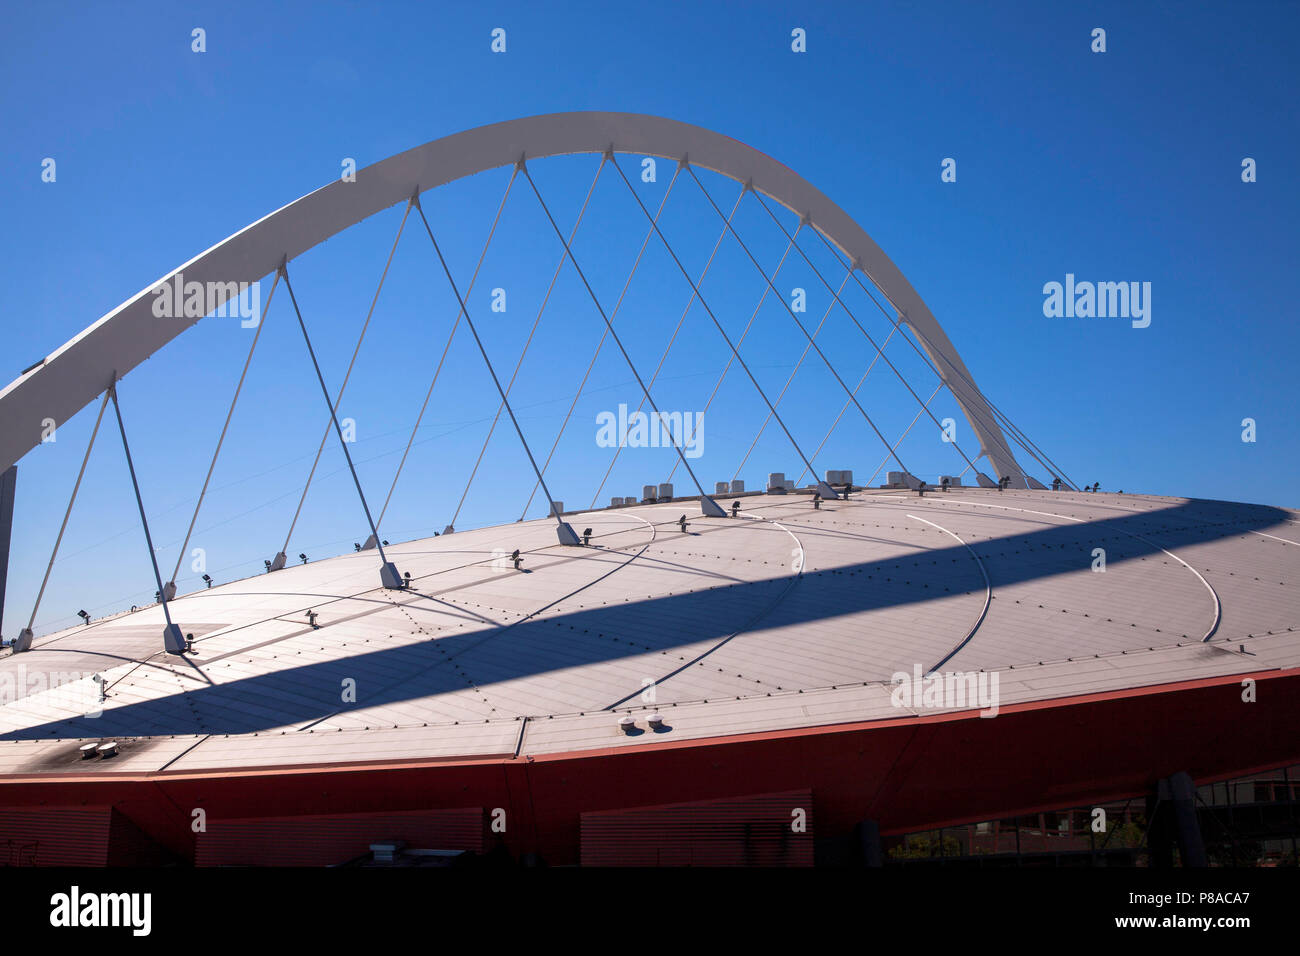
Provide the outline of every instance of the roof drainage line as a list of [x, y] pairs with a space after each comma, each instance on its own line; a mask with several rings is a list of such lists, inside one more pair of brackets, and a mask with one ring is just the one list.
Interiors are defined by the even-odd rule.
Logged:
[[[838, 291], [832, 291], [830, 285], [817, 267], [801, 247], [796, 244], [796, 249], [824, 287], [832, 293], [832, 305], [838, 304], [916, 401], [942, 432], [943, 426], [928, 408], [928, 402], [922, 404], [920, 398], [907, 380], [888, 358], [874, 339], [839, 296], [847, 280], [856, 270], [856, 263], [851, 263], [847, 274]], [[772, 220], [786, 236], [790, 234], [762, 197], [758, 196], [758, 200]], [[950, 442], [966, 462], [973, 467], [973, 462], [955, 441]]]
[[[464, 311], [458, 311], [425, 397], [391, 484], [377, 523], [381, 524], [414, 440], [418, 431], [462, 317]], [[517, 174], [517, 169], [513, 169], [486, 240], [477, 262], [466, 291], [466, 296], [471, 295], [486, 255], [492, 242], [503, 211]]]
[[[563, 421], [545, 461], [542, 470], [543, 474], [547, 471], [577, 404], [583, 392], [607, 338], [611, 332], [611, 328], [607, 326], [602, 332], [587, 368], [567, 411]], [[648, 230], [633, 265], [633, 267], [625, 281], [623, 288], [615, 305], [611, 318], [616, 318], [633, 276], [637, 270], [651, 234]], [[657, 221], [664, 208], [677, 180], [680, 169], [674, 174], [661, 200], [655, 216]], [[523, 520], [535, 496], [538, 486], [535, 484], [522, 512], [519, 520]], [[681, 320], [680, 318], [677, 327], [679, 330], [686, 313], [684, 311]], [[608, 158], [608, 154], [602, 154], [602, 169], [604, 163]], [[599, 495], [599, 489], [593, 499], [591, 507], [595, 508], [595, 500]], [[608, 478], [609, 469], [604, 477]], [[670, 340], [669, 347], [671, 348], [672, 341]], [[656, 378], [659, 371], [656, 369]]]
[[[691, 295], [678, 320], [649, 382], [649, 388], [654, 387], [660, 374], [684, 324], [686, 318], [695, 300], [695, 294], [693, 290]], [[621, 439], [593, 497], [590, 506], [593, 510], [620, 456], [624, 445]], [[702, 281], [710, 266], [725, 234], [724, 229], [715, 244], [698, 281]], [[653, 225], [647, 231], [641, 247], [642, 254], [654, 232]], [[640, 414], [644, 410], [645, 400], [644, 395], [639, 402], [636, 410], [630, 418]], [[680, 176], [681, 165], [676, 168], [669, 186], [670, 190]], [[667, 480], [671, 481], [678, 463], [675, 459]], [[657, 224], [663, 208], [662, 202], [653, 220]], [[739, 196], [732, 210], [733, 215], [739, 204]], [[687, 436], [686, 444], [689, 446], [692, 436]], [[617, 314], [618, 306], [613, 310]]]
[[20, 642], [25, 644], [24, 649], [29, 648], [32, 637], [31, 631], [65, 532], [98, 432], [109, 397], [107, 389], [104, 394], [68, 505], [58, 534], [26, 628], [15, 644], [15, 650]]
[[[912, 421], [895, 443], [895, 448], [905, 439], [921, 416], [922, 412], [920, 409]], [[888, 455], [865, 484], [869, 488], [883, 469], [888, 464]], [[944, 386], [942, 380], [925, 402], [926, 408]], [[967, 470], [974, 467], [974, 463], [968, 460]]]
[[[733, 364], [738, 356], [738, 350], [744, 343], [770, 291], [769, 287], [764, 289], [762, 294], [738, 340], [732, 354], [728, 355], [724, 368], [715, 384], [700, 416], [701, 421], [711, 406]], [[733, 217], [748, 187], [743, 190], [724, 224], [719, 241], [719, 245], [728, 232]], [[788, 243], [773, 273], [774, 277], [780, 272], [794, 244]], [[696, 296], [695, 290], [703, 279], [703, 275], [693, 286], [692, 297]], [[688, 437], [688, 444], [698, 432], [697, 426]], [[666, 479], [671, 483], [676, 465]]]
[[985, 620], [991, 604], [991, 581], [983, 561], [971, 546], [955, 533], [933, 522], [908, 512], [907, 517], [924, 523], [948, 535], [966, 548], [976, 562], [984, 579], [986, 592], [983, 606], [976, 620], [965, 637], [940, 660], [926, 671], [926, 677], [934, 674], [968, 644], [973, 638], [976, 632]]
[[[785, 598], [802, 577], [805, 553], [801, 541], [791, 530], [775, 520], [754, 512], [741, 516], [743, 520], [768, 522], [788, 534], [795, 543], [796, 547], [792, 555], [795, 559], [794, 572], [788, 579], [786, 586], [774, 599], [748, 619], [737, 629], [724, 637], [692, 659], [673, 669], [663, 676], [655, 680], [653, 686], [657, 687], [699, 663], [740, 635], [751, 630], [761, 620], [772, 612]], [[644, 686], [605, 706], [602, 710], [610, 711], [643, 693]]]
[[220, 452], [249, 368], [269, 311], [270, 305], [279, 282], [280, 275], [278, 271], [263, 307], [261, 317], [242, 370], [226, 417], [190, 522], [177, 558], [176, 565], [168, 582], [173, 589], [190, 540]]
[[[399, 228], [356, 344], [339, 392], [330, 408], [330, 419], [326, 426], [299, 502], [279, 554], [287, 554], [290, 541], [332, 427], [337, 429], [337, 413], [367, 331], [381, 291], [414, 201], [413, 197], [407, 203]], [[286, 264], [282, 264], [278, 275], [283, 274], [288, 285]], [[377, 535], [376, 526], [371, 522], [372, 529]]]
[[[794, 368], [790, 374], [777, 397], [775, 405], [779, 406], [798, 372], [811, 349], [811, 341], [803, 350]], [[762, 436], [771, 419], [771, 413], [765, 419], [735, 472], [733, 476], [733, 480], [737, 479]], [[827, 307], [812, 336], [813, 341], [819, 335], [834, 306], [835, 298]], [[836, 297], [842, 292], [851, 274], [851, 269], [844, 277], [835, 293]], [[793, 246], [793, 236], [790, 242]], [[816, 452], [812, 457], [816, 459]]]
[[[1209, 642], [1220, 626], [1222, 613], [1220, 598], [1215, 590], [1198, 571], [1179, 556], [1142, 535], [1115, 528], [1114, 531], [1136, 539], [1163, 552], [1192, 572], [1208, 591], [1214, 603], [1214, 619], [1210, 627], [1199, 642]], [[980, 507], [996, 508], [1049, 517], [1058, 518], [1078, 523], [1086, 524], [1091, 522], [1071, 516], [974, 501], [969, 499], [954, 498], [950, 500]]]
[[[457, 650], [446, 654], [440, 659], [381, 688], [375, 693], [382, 694], [418, 678], [431, 671], [452, 661], [470, 651], [543, 613], [547, 610], [594, 586], [635, 561], [655, 541], [656, 533], [653, 524], [637, 517], [651, 529], [651, 537], [636, 554], [598, 577], [553, 600], [528, 614], [506, 624], [493, 623], [497, 629], [488, 632]], [[341, 707], [299, 728], [299, 732], [309, 729], [343, 712]]]
[[[527, 338], [511, 377], [505, 389], [506, 396], [512, 389], [534, 337], [567, 257], [567, 247], [560, 257], [547, 290], [533, 322]], [[503, 402], [498, 407], [464, 490], [453, 514], [450, 526], [454, 529], [458, 517], [505, 406]], [[569, 236], [569, 242], [572, 242], [583, 220], [591, 198], [605, 164], [605, 156], [602, 157]]]
[[[966, 408], [967, 413], [980, 420], [985, 427], [998, 424], [1000, 417], [1010, 430], [1019, 434], [1018, 443], [1050, 473], [1058, 475], [1077, 490], [1074, 482], [1039, 449], [1041, 457], [1030, 446], [1034, 444], [994, 404], [975, 384], [968, 375], [948, 362], [948, 366], [957, 377], [977, 394], [988, 408], [992, 421], [987, 417]], [[880, 289], [881, 293], [894, 309], [899, 318], [893, 316], [883, 307], [869, 288], [855, 275], [853, 279], [895, 329], [899, 328], [902, 313], [884, 290]], [[944, 377], [924, 351], [904, 332], [904, 338], [932, 372], [944, 382]], [[820, 230], [816, 230], [823, 242], [840, 263], [844, 261], [842, 253], [827, 238]], [[927, 336], [920, 330], [909, 324], [909, 328], [930, 344]], [[869, 273], [862, 269], [864, 275], [875, 284]], [[944, 354], [939, 349], [936, 354]]]
[[[822, 350], [817, 344], [792, 309], [789, 303], [777, 293], [777, 296], [782, 305], [846, 394], [855, 405], [883, 445], [888, 448], [888, 443], [871, 418], [865, 411]], [[772, 281], [735, 230], [730, 228], [732, 235], [770, 288], [775, 292], [775, 288]], [[721, 212], [705, 187], [689, 166], [689, 171], [712, 208], [721, 216]], [[894, 456], [902, 470], [908, 472], [907, 467], [895, 453]], [[815, 475], [811, 462], [800, 453], [809, 469]], [[823, 492], [823, 497], [834, 497], [834, 492], [828, 495]], [[773, 410], [774, 415], [781, 424], [781, 419]], [[828, 485], [824, 491], [831, 491]]]
[[[673, 248], [656, 223], [654, 230], [682, 275], [694, 290], [701, 305], [710, 317], [718, 331], [762, 398], [777, 420], [782, 429], [800, 457], [811, 468], [811, 464], [779, 415], [745, 362], [739, 355], [737, 348], [726, 333], [722, 325], [698, 289], [698, 285], [693, 281]], [[628, 191], [648, 220], [649, 214], [636, 191], [615, 159], [612, 163], [627, 187]], [[705, 514], [711, 513], [707, 506], [711, 504], [717, 515], [726, 514], [712, 499], [705, 496], [701, 487]], [[735, 237], [735, 229], [709, 196], [710, 203], [720, 219], [726, 223], [726, 228]], [[698, 487], [699, 483], [679, 447], [679, 456]], [[698, 178], [685, 158], [681, 161], [692, 178], [699, 184]], [[836, 493], [827, 486], [824, 490], [827, 498], [837, 497]]]
[[[653, 412], [662, 421], [661, 413], [611, 322], [580, 265], [569, 249], [569, 256], [588, 294], [638, 383]], [[675, 436], [670, 433], [674, 448], [689, 473], [701, 496], [701, 510], [707, 516], [723, 517], [726, 513], [705, 492], [694, 472], [686, 462], [683, 449]], [[525, 165], [523, 172], [557, 237], [563, 243], [564, 239], [550, 211]], [[659, 233], [658, 227], [627, 180], [613, 155], [611, 146], [609, 153], [609, 160], [626, 184], [655, 231]]]
[[416, 207], [441, 265], [483, 359], [528, 458], [550, 505], [550, 512], [555, 518], [562, 543], [565, 539], [566, 529], [571, 533], [557, 512], [554, 500], [543, 480], [538, 466], [511, 406], [492, 365], [484, 344], [478, 335], [471, 316], [468, 312], [465, 301], [456, 285], [448, 264], [425, 216], [417, 201]]
[[[855, 396], [861, 388], [879, 359], [881, 351], [888, 346], [890, 340], [897, 330], [897, 325], [890, 332], [880, 350], [872, 359], [863, 375], [853, 390]], [[829, 439], [851, 405], [851, 401], [846, 400], [840, 411], [823, 438], [814, 454], [814, 460]], [[796, 480], [796, 486], [802, 479], [807, 472], [806, 468]]]

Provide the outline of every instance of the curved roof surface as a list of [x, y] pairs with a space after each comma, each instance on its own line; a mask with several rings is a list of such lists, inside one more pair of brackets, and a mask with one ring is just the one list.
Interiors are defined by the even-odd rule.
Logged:
[[[1178, 498], [958, 488], [944, 495], [870, 489], [814, 510], [807, 494], [744, 496], [739, 519], [703, 519], [683, 502], [615, 508], [570, 516], [575, 529], [592, 528], [590, 548], [557, 546], [552, 521], [540, 520], [391, 545], [388, 555], [419, 589], [398, 593], [379, 588], [376, 552], [349, 554], [198, 591], [171, 603], [173, 618], [196, 639], [196, 655], [182, 659], [161, 652], [162, 612], [155, 606], [39, 638], [30, 652], [0, 658], [0, 688], [19, 695], [0, 710], [0, 773], [185, 770], [563, 752], [913, 716], [919, 711], [892, 706], [890, 679], [900, 670], [997, 671], [1002, 705], [1300, 666], [1300, 515], [1284, 509]], [[122, 757], [90, 764], [77, 759], [81, 742], [119, 739]], [[622, 711], [638, 717], [638, 732], [626, 736], [616, 725]], [[92, 672], [104, 676], [109, 696], [99, 709]], [[657, 709], [666, 727], [650, 732], [643, 717]], [[523, 571], [503, 558], [517, 547], [524, 554]], [[1105, 550], [1105, 571], [1093, 571], [1098, 548]]]

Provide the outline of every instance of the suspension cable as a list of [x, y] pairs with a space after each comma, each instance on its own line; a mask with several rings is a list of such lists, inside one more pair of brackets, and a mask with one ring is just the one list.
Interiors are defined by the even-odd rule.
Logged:
[[[975, 384], [968, 375], [949, 361], [945, 361], [952, 372], [975, 392], [989, 409], [991, 421], [975, 411], [966, 410], [976, 418], [982, 419], [985, 426], [1002, 424], [1011, 434], [1012, 439], [1023, 448], [1048, 471], [1065, 479], [1066, 483], [1077, 490], [1077, 485], [1009, 419]], [[870, 290], [854, 273], [854, 280], [882, 314], [896, 329], [900, 324], [902, 312], [882, 288], [882, 294], [899, 315], [897, 319], [888, 313]], [[928, 367], [942, 380], [946, 381], [944, 375], [936, 368], [928, 355], [915, 344], [904, 330], [903, 337]], [[819, 238], [839, 261], [843, 262], [842, 253], [817, 229]], [[923, 331], [909, 325], [910, 329], [923, 339], [929, 348], [934, 347]], [[935, 354], [942, 355], [941, 351], [935, 349]]]
[[387, 567], [388, 560], [378, 536], [377, 529], [366, 500], [346, 441], [337, 417], [337, 400], [331, 405], [328, 389], [313, 348], [287, 271], [287, 262], [282, 262], [280, 269], [305, 341], [326, 405], [330, 410], [330, 421], [337, 435], [373, 537], [381, 559]]
[[[653, 411], [662, 420], [659, 410], [611, 322], [580, 265], [569, 250], [570, 259], [607, 328], [642, 390]], [[563, 236], [525, 164], [523, 171], [557, 237], [564, 243]], [[627, 184], [638, 204], [652, 224], [656, 234], [659, 229], [624, 175], [611, 150], [608, 154], [609, 161]], [[690, 466], [685, 464], [701, 495], [702, 509], [713, 500], [707, 496]], [[669, 433], [679, 457], [685, 463], [684, 453], [675, 436]], [[714, 504], [714, 508], [721, 513], [721, 508]]]
[[[779, 406], [801, 366], [811, 349], [811, 342], [805, 347], [777, 398], [775, 404]], [[769, 414], [765, 419], [735, 472], [733, 481], [738, 477], [763, 434], [771, 419]], [[813, 333], [813, 341], [817, 338], [832, 310], [836, 299], [832, 299]], [[836, 294], [842, 291], [848, 280], [850, 274], [846, 273]], [[793, 246], [793, 237], [791, 242]]]
[[[871, 418], [862, 407], [823, 352], [812, 339], [808, 332], [783, 297], [778, 294], [778, 298], [786, 310], [845, 392], [854, 403], [880, 441], [888, 448], [888, 443]], [[762, 269], [747, 246], [733, 228], [732, 234], [768, 284], [775, 291], [770, 278]], [[693, 169], [688, 167], [689, 171], [709, 203], [721, 217], [721, 212], [703, 184], [695, 174]], [[905, 464], [895, 453], [895, 458], [904, 472], [910, 473]], [[805, 463], [815, 476], [811, 463], [805, 458]], [[776, 416], [779, 423], [780, 418]]]
[[564, 523], [555, 506], [555, 502], [545, 484], [516, 417], [488, 356], [486, 349], [474, 325], [463, 298], [457, 286], [441, 249], [417, 200], [415, 205], [451, 288], [457, 299], [461, 311], [472, 334], [514, 427], [550, 504], [550, 512], [555, 518], [559, 526], [563, 527]]
[[[808, 464], [808, 460], [801, 448], [772, 405], [747, 364], [739, 355], [737, 347], [732, 341], [721, 324], [685, 268], [676, 252], [655, 223], [654, 230], [683, 276], [695, 291], [701, 305], [705, 310], [733, 354], [768, 407], [773, 413], [797, 453]], [[648, 220], [649, 213], [615, 159], [614, 165], [634, 199]], [[679, 457], [698, 486], [698, 481], [679, 447]], [[726, 224], [726, 228], [734, 236], [736, 232], [714, 203], [714, 208], [719, 216]], [[682, 160], [687, 172], [699, 182], [690, 165]], [[651, 403], [658, 416], [660, 412]], [[701, 495], [705, 494], [701, 487]]]
[[277, 271], [263, 308], [260, 321], [249, 350], [203, 484], [195, 509], [178, 555], [177, 562], [168, 583], [173, 589], [192, 534], [211, 478], [249, 368], [268, 314], [270, 304], [279, 282], [280, 275]]
[[[924, 406], [917, 412], [912, 421], [900, 436], [894, 444], [896, 448], [903, 441], [914, 426], [935, 396], [942, 390], [945, 384], [941, 381], [926, 401]], [[867, 482], [866, 486], [870, 486], [888, 462], [888, 455], [886, 457]], [[968, 460], [967, 470], [974, 465]]]
[[[844, 404], [814, 453], [814, 458], [819, 454], [839, 423], [850, 407], [851, 403], [847, 398]], [[866, 370], [854, 389], [855, 396], [863, 385], [878, 361], [881, 353], [877, 351], [877, 355], [873, 357]], [[894, 327], [891, 331], [881, 348], [882, 352], [887, 346], [898, 327]], [[801, 481], [806, 471], [805, 469], [796, 480], [796, 484]]]
[[106, 389], [91, 434], [58, 535], [29, 619], [26, 630], [31, 631], [65, 532], [87, 465], [110, 395]]
[[[687, 316], [696, 299], [695, 287], [702, 283], [726, 234], [725, 226], [720, 232], [707, 261], [696, 282], [686, 305], [681, 314], [671, 337], [650, 380], [650, 386], [653, 387], [680, 332]], [[594, 507], [617, 461], [623, 446], [620, 442], [596, 492], [593, 496], [591, 508]], [[744, 194], [743, 188], [734, 203], [728, 221], [738, 209]], [[678, 463], [675, 459], [666, 481], [671, 483]], [[637, 407], [637, 414], [643, 410], [645, 401], [643, 397]], [[685, 445], [689, 446], [694, 436], [694, 432], [686, 437]], [[647, 242], [653, 232], [652, 228], [646, 235]], [[681, 166], [679, 165], [673, 179], [680, 173]], [[708, 403], [703, 411], [707, 412]]]
[[[360, 349], [365, 337], [381, 291], [414, 201], [413, 197], [408, 202], [392, 247], [382, 273], [340, 389], [330, 409], [330, 419], [327, 423], [301, 496], [280, 553], [287, 553], [288, 546], [317, 468], [331, 428], [337, 425], [336, 417]], [[377, 541], [378, 537], [375, 523], [371, 520], [372, 530]], [[287, 272], [282, 267], [287, 283]]]
[[[381, 524], [419, 428], [463, 314], [463, 311], [458, 311], [425, 397], [381, 510], [377, 524]], [[471, 295], [489, 247], [493, 239], [504, 208], [517, 174], [517, 169], [512, 171], [504, 194], [500, 202], [486, 241], [481, 252], [465, 294], [467, 298]]]
[[[591, 360], [575, 394], [542, 468], [543, 474], [547, 470], [564, 432], [574, 411], [610, 331], [606, 327], [602, 332]], [[633, 265], [624, 283], [618, 299], [611, 313], [611, 323], [618, 314], [631, 281], [638, 269], [643, 255], [653, 231], [647, 230]], [[656, 211], [656, 219], [662, 214], [680, 172], [679, 166], [668, 185]], [[521, 520], [527, 513], [537, 489], [536, 482], [521, 515]], [[602, 166], [608, 157], [602, 155]], [[595, 497], [590, 507], [595, 507]], [[677, 327], [681, 328], [681, 318]]]
[[126, 435], [116, 388], [116, 374], [114, 371], [114, 382], [108, 387], [108, 395], [112, 401], [122, 440], [123, 446], [145, 536], [152, 568], [157, 586], [157, 592], [167, 627], [165, 640], [172, 634], [173, 623], [170, 616], [168, 598], [164, 588], [158, 566], [156, 552], [153, 546], [141, 494]]
[[[770, 287], [765, 287], [752, 313], [736, 343], [735, 350], [728, 355], [722, 371], [718, 378], [690, 436], [688, 442], [693, 439], [701, 423], [711, 406], [727, 376], [731, 367], [738, 357], [738, 350], [744, 343], [771, 289]], [[783, 267], [793, 245], [792, 241], [787, 245], [772, 275], [777, 275]], [[738, 198], [737, 204], [749, 190], [748, 184]], [[667, 480], [671, 483], [675, 470], [675, 466], [670, 472]], [[724, 237], [728, 230], [729, 218], [722, 230]]]
[[[546, 308], [568, 255], [567, 248], [561, 255], [509, 382], [504, 393], [508, 395], [512, 389], [544, 312]], [[497, 410], [450, 523], [454, 527], [500, 417], [504, 407], [503, 402]], [[573, 241], [584, 217], [595, 188], [605, 165], [605, 158], [603, 154], [569, 237], [569, 243]]]
[[[882, 351], [874, 339], [840, 297], [838, 292], [832, 291], [833, 302], [838, 303], [853, 323], [876, 350], [926, 414], [928, 414], [936, 426], [942, 429], [942, 425], [929, 410], [927, 405], [921, 405], [921, 400], [906, 379], [888, 357]], [[802, 248], [796, 245], [797, 251], [825, 288], [830, 291], [831, 287], [819, 270]], [[758, 196], [758, 200], [771, 219], [786, 236], [790, 234], [762, 197]], [[967, 463], [973, 465], [971, 460], [954, 440], [953, 446]], [[855, 270], [851, 265], [849, 275]]]

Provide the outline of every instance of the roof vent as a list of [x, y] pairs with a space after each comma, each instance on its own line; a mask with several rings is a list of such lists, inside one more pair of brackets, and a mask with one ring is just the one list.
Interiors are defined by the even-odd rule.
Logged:
[[626, 715], [618, 720], [618, 725], [621, 731], [626, 734], [631, 734], [635, 729], [635, 718], [630, 715]]
[[647, 719], [648, 723], [652, 730], [660, 730], [663, 726], [663, 718], [662, 714], [656, 712], [649, 715]]
[[98, 746], [95, 742], [82, 745], [79, 749], [81, 754], [81, 759], [91, 759], [95, 757]]
[[114, 741], [110, 741], [99, 745], [98, 749], [101, 759], [109, 759], [118, 755], [118, 744]]

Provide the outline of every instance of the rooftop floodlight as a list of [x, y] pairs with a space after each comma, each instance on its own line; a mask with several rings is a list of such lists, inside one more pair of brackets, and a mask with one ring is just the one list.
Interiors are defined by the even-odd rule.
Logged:
[[409, 571], [408, 571], [403, 574], [404, 587], [409, 590], [411, 587], [411, 575]]
[[685, 514], [682, 514], [678, 520], [679, 525], [682, 532], [685, 533], [688, 526], [688, 523]]
[[589, 528], [584, 529], [582, 537], [584, 546], [589, 545], [590, 539], [593, 532], [593, 528], [587, 527]]
[[821, 495], [815, 492], [812, 499], [812, 503], [815, 510], [820, 510], [821, 502]]
[[1061, 479], [1058, 477], [1054, 477], [1051, 486], [1053, 491], [1059, 491], [1062, 483]]
[[314, 630], [319, 629], [319, 625], [317, 623], [318, 614], [311, 609], [307, 609], [306, 616], [310, 625]]
[[515, 549], [511, 556], [515, 569], [519, 570], [523, 559], [521, 558], [519, 549]]
[[271, 560], [264, 560], [264, 564], [267, 574], [271, 571]]
[[186, 633], [185, 638], [185, 647], [186, 653], [194, 653], [194, 635], [191, 633]]
[[741, 509], [741, 504], [739, 500], [733, 500], [731, 511], [733, 517], [736, 517]]
[[354, 551], [356, 552], [360, 552], [362, 548], [360, 544], [355, 542], [354, 543]]
[[202, 575], [202, 578], [206, 584], [207, 588], [211, 588], [213, 584], [212, 578], [206, 573]]
[[382, 542], [383, 545], [387, 546], [389, 545], [389, 541], [385, 539]]
[[305, 553], [300, 553], [299, 556], [301, 563], [305, 565], [309, 561]]
[[924, 480], [918, 481], [918, 496], [923, 498], [927, 485], [927, 484]]
[[84, 624], [89, 624], [89, 615], [84, 609], [77, 612], [78, 616], [82, 618]]
[[950, 488], [951, 480], [949, 476], [943, 476], [941, 480], [941, 488], [944, 493], [948, 492]]

